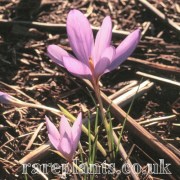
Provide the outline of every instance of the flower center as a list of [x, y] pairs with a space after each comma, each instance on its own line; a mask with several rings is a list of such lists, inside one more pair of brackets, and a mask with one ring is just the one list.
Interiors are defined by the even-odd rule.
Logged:
[[94, 73], [94, 64], [92, 58], [90, 56], [89, 61], [89, 66], [92, 73], [93, 75]]

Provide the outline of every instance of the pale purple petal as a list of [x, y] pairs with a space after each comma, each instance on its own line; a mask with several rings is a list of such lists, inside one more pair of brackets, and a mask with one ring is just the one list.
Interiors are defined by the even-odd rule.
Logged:
[[116, 51], [114, 47], [115, 46], [110, 46], [108, 47], [104, 50], [104, 51], [101, 56], [101, 58], [106, 58], [110, 60], [111, 62], [112, 60], [115, 56], [115, 51]]
[[56, 149], [57, 149], [60, 139], [60, 135], [57, 129], [53, 123], [51, 122], [47, 116], [45, 116], [46, 124], [48, 132], [48, 136], [50, 141]]
[[66, 132], [67, 134], [71, 139], [71, 127], [66, 117], [63, 115], [61, 118], [59, 129], [60, 134], [61, 138]]
[[71, 56], [69, 53], [60, 47], [56, 45], [49, 45], [47, 48], [48, 55], [52, 60], [52, 61], [61, 66], [63, 66], [63, 56]]
[[51, 143], [54, 147], [54, 148], [58, 150], [58, 148], [59, 140], [55, 138], [55, 137], [50, 134], [48, 134], [48, 137]]
[[72, 129], [73, 144], [73, 147], [74, 151], [77, 149], [78, 143], [80, 139], [81, 133], [82, 129], [81, 131], [82, 125], [82, 113], [79, 113], [77, 118], [74, 123]]
[[72, 161], [73, 156], [75, 152], [72, 146], [72, 142], [70, 138], [66, 132], [65, 132], [59, 143], [58, 148], [58, 149], [62, 154], [68, 161]]
[[64, 66], [68, 71], [74, 75], [79, 77], [84, 78], [91, 79], [89, 78], [93, 75], [92, 74], [88, 66], [85, 64], [73, 58], [69, 57], [64, 57], [63, 60]]
[[95, 46], [93, 50], [93, 57], [94, 63], [96, 66], [96, 64], [100, 59], [102, 54], [106, 48], [110, 46], [112, 34], [112, 25], [111, 18], [108, 16], [105, 18], [104, 19], [100, 29], [97, 34], [95, 41]]
[[95, 67], [95, 73], [96, 77], [97, 77], [105, 73], [105, 71], [109, 66], [111, 62], [113, 57], [114, 57], [115, 53], [115, 48], [113, 46], [109, 46], [111, 47], [106, 48], [103, 53], [100, 59], [97, 63]]
[[108, 69], [110, 70], [108, 71], [111, 71], [116, 68], [122, 63], [132, 54], [140, 40], [141, 34], [141, 33], [140, 29], [138, 29], [134, 31], [126, 37], [116, 49], [116, 54], [114, 59]]
[[70, 45], [78, 60], [79, 60], [85, 63], [86, 64], [88, 64], [89, 59], [91, 55], [93, 46], [94, 46], [94, 42], [92, 30], [90, 26], [89, 22], [87, 19], [80, 11], [76, 10], [71, 10], [68, 15], [67, 20], [67, 32]]
[[0, 91], [0, 102], [4, 104], [11, 104], [12, 99], [13, 97], [6, 93]]

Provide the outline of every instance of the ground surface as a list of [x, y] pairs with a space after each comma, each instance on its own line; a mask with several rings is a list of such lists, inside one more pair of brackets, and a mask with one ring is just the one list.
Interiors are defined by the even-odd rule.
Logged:
[[[71, 52], [64, 27], [60, 28], [37, 28], [27, 24], [32, 21], [57, 24], [58, 23], [65, 24], [67, 15], [70, 10], [76, 8], [87, 14], [89, 20], [93, 26], [99, 27], [103, 19], [106, 15], [110, 15], [113, 21], [114, 30], [122, 30], [131, 32], [138, 27], [142, 28], [143, 36], [136, 50], [130, 58], [118, 69], [110, 73], [105, 75], [101, 78], [102, 90], [107, 96], [111, 95], [120, 89], [133, 81], [140, 83], [148, 79], [154, 83], [152, 87], [136, 98], [129, 115], [138, 122], [142, 122], [148, 119], [160, 117], [170, 117], [164, 120], [142, 123], [142, 126], [156, 137], [164, 142], [170, 149], [174, 153], [179, 157], [179, 112], [180, 108], [179, 89], [179, 85], [156, 80], [146, 77], [142, 79], [142, 75], [137, 75], [137, 71], [139, 71], [166, 79], [170, 79], [175, 83], [179, 80], [180, 64], [180, 55], [179, 34], [165, 22], [165, 23], [138, 1], [99, 0], [85, 1], [63, 1], [59, 0], [45, 1], [36, 1], [0, 0], [0, 90], [8, 93], [26, 102], [39, 103], [58, 109], [59, 104], [76, 116], [79, 111], [83, 111], [83, 116], [86, 117], [89, 111], [94, 113], [95, 110], [93, 102], [84, 84], [79, 80], [71, 76], [65, 70], [58, 67], [50, 61], [46, 54], [46, 49], [49, 44], [56, 44]], [[20, 166], [17, 162], [30, 152], [48, 141], [46, 129], [44, 122], [44, 116], [47, 115], [51, 117], [54, 123], [59, 124], [59, 118], [48, 111], [41, 110], [34, 108], [20, 108], [0, 104], [0, 113], [0, 179], [25, 179], [21, 170], [17, 171]], [[124, 147], [128, 153], [131, 149], [130, 159], [135, 163], [140, 163], [146, 170], [146, 164], [164, 158], [159, 153], [155, 154], [142, 142], [129, 131], [126, 126], [122, 140]], [[180, 7], [176, 1], [155, 1], [151, 0], [150, 3], [178, 25], [180, 25]], [[63, 163], [63, 160], [49, 151], [46, 157], [38, 158], [37, 162], [45, 163], [58, 161]], [[141, 179], [147, 179], [153, 177], [168, 179], [177, 178], [177, 168], [171, 167], [173, 172], [171, 176], [154, 175], [148, 176], [139, 175]], [[114, 33], [113, 35], [112, 44], [117, 45], [124, 38], [122, 34]], [[41, 127], [35, 140], [27, 147], [32, 136], [39, 126]], [[120, 132], [121, 123], [115, 119], [113, 122], [115, 126], [119, 127], [116, 132]], [[86, 142], [88, 137], [82, 137], [82, 144], [85, 150], [87, 149]], [[127, 103], [120, 106], [127, 112], [131, 103]], [[29, 174], [26, 178], [33, 179], [40, 178], [41, 176]], [[13, 25], [11, 20], [16, 21], [25, 21], [25, 25], [14, 23]], [[118, 159], [116, 163], [118, 168], [122, 166], [123, 161]], [[124, 175], [118, 178], [120, 179], [131, 178]], [[100, 155], [98, 161], [102, 163], [103, 159]], [[11, 22], [3, 23], [2, 20], [7, 20]], [[57, 177], [50, 174], [49, 177]]]

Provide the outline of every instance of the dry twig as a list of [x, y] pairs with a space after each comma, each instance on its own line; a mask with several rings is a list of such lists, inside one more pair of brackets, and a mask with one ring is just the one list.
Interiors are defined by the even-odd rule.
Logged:
[[[143, 141], [148, 147], [152, 149], [152, 151], [156, 151], [160, 156], [168, 160], [173, 166], [173, 167], [177, 174], [179, 173], [178, 170], [180, 166], [180, 159], [171, 151], [165, 146], [161, 143], [160, 143], [158, 139], [151, 134], [145, 129], [140, 125], [131, 117], [118, 106], [111, 101], [105, 94], [101, 92], [101, 96], [103, 100], [105, 105], [108, 107], [110, 106], [110, 110], [115, 117], [120, 121], [122, 122], [122, 118], [123, 119], [127, 118], [126, 126], [135, 136]], [[89, 81], [85, 80], [83, 81], [91, 88], [93, 88]]]
[[152, 5], [146, 0], [136, 0], [139, 2], [152, 12], [154, 14], [158, 17], [166, 24], [178, 34], [179, 37], [180, 35], [180, 27], [174, 22], [170, 19], [168, 18], [160, 11]]

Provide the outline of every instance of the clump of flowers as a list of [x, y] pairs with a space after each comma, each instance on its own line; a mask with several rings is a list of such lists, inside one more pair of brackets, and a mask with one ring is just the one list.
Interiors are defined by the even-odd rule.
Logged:
[[89, 79], [93, 85], [94, 89], [99, 105], [102, 120], [107, 133], [109, 152], [112, 152], [113, 147], [112, 142], [111, 135], [113, 134], [104, 112], [102, 100], [101, 100], [99, 84], [98, 84], [100, 77], [104, 74], [113, 70], [126, 60], [128, 56], [130, 56], [135, 49], [140, 40], [141, 34], [140, 29], [138, 29], [129, 34], [119, 45], [117, 48], [111, 45], [112, 31], [112, 22], [109, 16], [105, 17], [99, 30], [94, 41], [93, 33], [89, 22], [85, 16], [81, 12], [77, 10], [71, 10], [68, 15], [67, 20], [67, 32], [70, 45], [74, 53], [75, 57], [60, 47], [56, 45], [49, 45], [47, 49], [49, 57], [57, 64], [65, 68], [72, 74], [79, 77]]
[[[99, 80], [102, 75], [111, 71], [118, 67], [122, 63], [132, 54], [136, 47], [139, 42], [141, 36], [140, 29], [137, 29], [131, 33], [121, 42], [117, 48], [111, 45], [112, 31], [112, 22], [109, 16], [105, 17], [95, 39], [94, 39], [92, 30], [89, 22], [85, 16], [81, 12], [77, 10], [71, 10], [68, 15], [67, 20], [67, 32], [70, 45], [73, 51], [75, 56], [72, 55], [60, 47], [56, 45], [49, 45], [47, 49], [49, 57], [57, 64], [65, 68], [72, 74], [79, 77], [89, 79], [93, 85], [96, 96], [98, 101], [102, 119], [107, 133], [109, 152], [113, 151], [112, 145], [112, 141], [111, 137], [113, 132], [107, 119], [104, 112], [103, 105], [100, 94], [100, 91], [98, 83]], [[66, 117], [62, 115], [59, 130], [55, 126], [49, 119], [49, 118], [45, 116], [48, 133], [49, 140], [52, 144], [62, 155], [68, 162], [72, 164], [73, 158], [79, 142], [81, 134], [82, 122], [82, 115], [80, 112], [77, 118], [72, 127], [70, 125]], [[30, 103], [26, 103], [15, 98], [5, 93], [0, 92], [0, 102], [7, 104], [13, 104], [17, 106], [23, 106], [39, 108], [49, 110], [59, 114], [59, 111], [52, 108], [49, 108], [42, 105], [35, 105]]]

